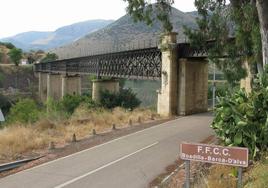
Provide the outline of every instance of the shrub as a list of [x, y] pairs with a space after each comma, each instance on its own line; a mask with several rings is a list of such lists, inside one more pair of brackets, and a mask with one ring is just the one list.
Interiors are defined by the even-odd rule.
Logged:
[[101, 94], [101, 98], [100, 102], [103, 107], [108, 108], [121, 107], [132, 110], [140, 105], [141, 101], [137, 98], [135, 93], [130, 89], [121, 89], [119, 93], [111, 93], [108, 91], [102, 91]]
[[45, 104], [45, 110], [47, 110], [43, 113], [45, 114], [47, 119], [55, 121], [60, 121], [69, 117], [69, 114], [63, 111], [62, 108], [62, 107], [59, 101], [56, 101], [51, 98], [48, 98], [48, 99]]
[[11, 103], [8, 98], [0, 94], [0, 108], [5, 115], [7, 114], [11, 106]]
[[[227, 83], [216, 83], [216, 87], [215, 94], [216, 96], [223, 97], [225, 96], [227, 91], [228, 91], [228, 87]], [[213, 83], [209, 83], [208, 88], [208, 99], [212, 99], [213, 97]]]
[[215, 117], [212, 124], [212, 127], [221, 140], [223, 141], [225, 145], [232, 146], [238, 146], [245, 147], [249, 148], [251, 158], [256, 158], [260, 152], [264, 151], [268, 149], [268, 73], [259, 76], [255, 83], [255, 87], [252, 92], [248, 96], [244, 90], [240, 90], [228, 95], [228, 96], [219, 99], [219, 103], [216, 107]]
[[62, 108], [62, 110], [67, 112], [68, 113], [72, 114], [76, 108], [80, 105], [80, 103], [84, 100], [82, 96], [76, 95], [65, 95], [61, 101], [60, 100], [60, 104]]
[[27, 123], [32, 123], [37, 121], [39, 116], [39, 110], [34, 100], [30, 99], [25, 99], [21, 100], [11, 107], [10, 112], [8, 116], [8, 122], [12, 122]]
[[81, 103], [84, 103], [88, 108], [92, 108], [96, 106], [96, 104], [92, 100], [90, 96], [84, 95], [83, 96], [77, 95], [65, 95], [60, 101], [56, 101], [52, 99], [51, 98], [47, 100], [46, 105], [46, 109], [48, 118], [51, 119], [57, 119], [58, 116], [60, 116], [64, 118], [69, 117]]

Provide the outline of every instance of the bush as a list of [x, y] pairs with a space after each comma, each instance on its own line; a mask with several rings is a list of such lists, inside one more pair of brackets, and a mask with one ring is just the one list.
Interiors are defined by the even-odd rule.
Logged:
[[101, 94], [101, 98], [100, 102], [103, 107], [108, 108], [121, 107], [132, 110], [140, 105], [141, 101], [137, 98], [135, 93], [130, 89], [121, 89], [119, 93], [111, 93], [108, 91], [102, 91]]
[[8, 98], [0, 94], [0, 108], [2, 111], [5, 116], [7, 113], [8, 113], [11, 106], [11, 103]]
[[213, 119], [212, 127], [221, 140], [223, 141], [225, 145], [232, 146], [238, 146], [245, 147], [249, 148], [249, 152], [252, 159], [258, 157], [258, 154], [268, 149], [268, 75], [267, 73], [260, 76], [256, 79], [255, 87], [248, 96], [244, 90], [240, 90], [223, 98], [219, 98], [219, 103], [216, 107], [216, 111], [214, 121]]
[[65, 111], [70, 114], [72, 114], [76, 108], [80, 105], [80, 103], [84, 100], [82, 96], [76, 95], [65, 95], [61, 101], [60, 100], [60, 104], [61, 106], [63, 111]]
[[90, 96], [82, 95], [84, 96], [76, 95], [66, 95], [59, 101], [55, 101], [52, 99], [48, 99], [46, 103], [47, 115], [51, 118], [55, 119], [57, 115], [58, 116], [62, 116], [67, 117], [72, 114], [75, 110], [81, 103], [85, 103], [85, 104], [88, 108], [92, 108], [96, 106], [94, 102], [91, 98]]
[[[216, 88], [215, 95], [220, 97], [224, 97], [225, 96], [227, 91], [228, 91], [228, 87], [227, 83], [216, 83]], [[212, 99], [213, 97], [213, 83], [209, 83], [208, 88], [208, 99]]]
[[23, 99], [18, 102], [13, 106], [11, 107], [10, 112], [8, 116], [8, 122], [13, 123], [13, 122], [26, 123], [32, 123], [37, 121], [39, 116], [39, 110], [34, 100], [30, 99]]

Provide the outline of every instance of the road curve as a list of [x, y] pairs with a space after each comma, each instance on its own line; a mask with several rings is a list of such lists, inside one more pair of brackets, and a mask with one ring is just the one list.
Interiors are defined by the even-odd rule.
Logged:
[[153, 180], [157, 175], [165, 171], [165, 167], [171, 164], [178, 158], [179, 152], [179, 143], [185, 141], [198, 142], [213, 134], [209, 126], [212, 120], [212, 116], [209, 112], [180, 118], [122, 137], [100, 145], [44, 164], [18, 173], [4, 178], [0, 179], [0, 187], [7, 188], [109, 188], [140, 188], [147, 187], [149, 182]]

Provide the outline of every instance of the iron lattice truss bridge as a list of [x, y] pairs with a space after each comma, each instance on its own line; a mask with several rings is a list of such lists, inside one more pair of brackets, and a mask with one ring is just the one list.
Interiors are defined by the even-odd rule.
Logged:
[[[60, 74], [77, 74], [81, 75], [90, 74], [100, 76], [104, 76], [120, 78], [137, 79], [161, 79], [161, 51], [156, 47], [134, 50], [111, 53], [103, 54], [67, 59], [58, 60], [50, 62], [35, 64], [35, 72], [51, 73]], [[178, 50], [178, 58], [202, 58], [206, 57], [206, 50], [200, 49], [192, 49], [188, 43], [181, 43], [176, 45], [176, 50]]]

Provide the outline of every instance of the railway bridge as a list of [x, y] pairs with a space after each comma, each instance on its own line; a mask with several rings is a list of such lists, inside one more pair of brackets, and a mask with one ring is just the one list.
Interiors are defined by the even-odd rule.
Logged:
[[[112, 92], [119, 92], [119, 78], [132, 79], [161, 79], [161, 88], [158, 92], [157, 111], [159, 114], [167, 116], [174, 115], [187, 115], [207, 111], [208, 74], [208, 63], [206, 50], [202, 49], [195, 49], [191, 48], [189, 43], [177, 43], [177, 33], [169, 33], [164, 35], [159, 46], [141, 49], [131, 50], [73, 58], [67, 59], [63, 59], [45, 63], [40, 63], [35, 65], [35, 71], [38, 75], [39, 79], [39, 95], [42, 101], [46, 101], [48, 97], [57, 100], [67, 94], [81, 94], [81, 75], [96, 75], [97, 79], [93, 81], [92, 99], [96, 101], [100, 100], [100, 93], [103, 89]], [[112, 78], [108, 80], [101, 79], [103, 76]]]

